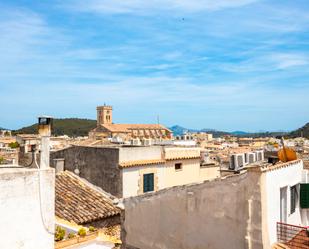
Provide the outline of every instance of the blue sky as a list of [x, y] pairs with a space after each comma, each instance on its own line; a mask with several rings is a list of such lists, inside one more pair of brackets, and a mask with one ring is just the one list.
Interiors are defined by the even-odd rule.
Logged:
[[230, 131], [235, 130], [257, 131], [262, 130], [290, 130], [300, 127], [309, 121], [309, 0], [300, 1], [232, 0], [156, 0], [150, 1], [138, 0], [12, 1], [0, 0], [0, 127], [18, 128], [35, 122], [39, 113], [60, 117], [96, 118], [96, 106], [106, 103], [114, 106], [114, 123], [155, 123], [159, 114], [161, 122], [168, 126], [176, 124], [192, 128], [211, 128]]

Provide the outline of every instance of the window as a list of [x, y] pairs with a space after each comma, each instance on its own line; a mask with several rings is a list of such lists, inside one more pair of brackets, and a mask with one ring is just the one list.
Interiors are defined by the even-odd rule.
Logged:
[[297, 196], [297, 185], [293, 185], [295, 186], [290, 187], [290, 214], [293, 214], [295, 211], [298, 197]]
[[154, 173], [150, 173], [148, 174], [144, 174], [143, 177], [143, 192], [146, 193], [144, 192], [149, 192], [154, 191]]
[[182, 170], [182, 163], [177, 163], [176, 162], [175, 167], [176, 172], [178, 170]]

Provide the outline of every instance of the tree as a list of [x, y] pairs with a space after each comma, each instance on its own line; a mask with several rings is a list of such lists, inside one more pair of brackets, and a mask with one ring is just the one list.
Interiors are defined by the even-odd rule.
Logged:
[[3, 164], [5, 159], [2, 157], [0, 157], [0, 164]]
[[18, 142], [11, 142], [11, 144], [10, 142], [8, 146], [13, 149], [18, 148], [20, 147], [18, 146], [20, 146]]

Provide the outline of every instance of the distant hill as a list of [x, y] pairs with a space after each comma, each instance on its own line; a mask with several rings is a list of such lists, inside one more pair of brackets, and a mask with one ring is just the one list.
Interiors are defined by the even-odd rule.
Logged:
[[309, 123], [307, 123], [307, 124], [300, 128], [296, 130], [289, 133], [289, 136], [292, 137], [301, 137], [301, 136], [309, 138]]
[[[96, 127], [96, 120], [84, 119], [72, 118], [68, 118], [66, 119], [54, 119], [53, 122], [53, 135], [57, 136], [66, 135], [73, 137], [82, 136], [87, 136], [89, 131], [94, 128]], [[33, 125], [21, 128], [21, 129], [12, 131], [15, 134], [36, 134], [38, 131], [38, 126], [37, 124], [33, 124]]]

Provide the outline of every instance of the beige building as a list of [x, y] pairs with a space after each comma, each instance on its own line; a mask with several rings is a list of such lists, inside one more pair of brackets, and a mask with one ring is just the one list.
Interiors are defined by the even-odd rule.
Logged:
[[136, 139], [140, 141], [147, 139], [172, 139], [172, 132], [164, 126], [159, 124], [114, 124], [112, 118], [113, 114], [112, 113], [112, 106], [103, 105], [105, 106], [97, 106], [97, 127], [89, 132], [89, 137], [93, 139], [100, 139], [111, 138], [118, 139], [118, 141], [126, 141]]
[[[141, 153], [143, 159], [136, 160], [138, 156], [134, 158], [126, 157], [120, 158], [120, 166], [122, 170], [123, 188], [123, 197], [127, 197], [139, 195], [148, 192], [157, 191], [165, 188], [199, 182], [211, 179], [218, 178], [220, 175], [219, 165], [201, 165], [201, 156], [199, 148], [166, 147], [153, 147], [153, 153], [151, 157], [147, 158]], [[126, 154], [132, 149], [129, 148]]]

